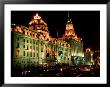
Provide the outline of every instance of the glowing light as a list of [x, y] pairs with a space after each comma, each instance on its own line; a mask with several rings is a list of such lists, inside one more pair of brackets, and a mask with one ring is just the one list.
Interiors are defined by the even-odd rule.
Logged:
[[86, 52], [90, 51], [89, 52], [92, 50], [89, 48], [88, 49], [87, 47]]
[[41, 18], [38, 14], [38, 12], [35, 17], [34, 15], [34, 19], [41, 19]]
[[61, 67], [60, 71], [62, 72], [63, 70]]
[[15, 25], [17, 24], [13, 24], [11, 25]]

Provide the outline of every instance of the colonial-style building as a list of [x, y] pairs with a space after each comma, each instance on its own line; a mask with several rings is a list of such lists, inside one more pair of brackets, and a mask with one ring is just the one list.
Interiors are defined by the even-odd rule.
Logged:
[[70, 65], [83, 63], [83, 59], [84, 55], [83, 50], [83, 43], [81, 38], [78, 38], [75, 32], [74, 27], [71, 20], [68, 15], [68, 20], [66, 24], [66, 28], [65, 33], [62, 38], [53, 38], [50, 36], [49, 35], [47, 23], [44, 22], [41, 17], [37, 14], [36, 14], [33, 19], [29, 22], [29, 26], [27, 27], [19, 25], [13, 24], [12, 23], [11, 30], [11, 48], [13, 67], [19, 67], [23, 69], [30, 67], [28, 66], [32, 66], [36, 67], [36, 66], [45, 64], [49, 65], [53, 65], [58, 63], [62, 64], [63, 63], [68, 64]]

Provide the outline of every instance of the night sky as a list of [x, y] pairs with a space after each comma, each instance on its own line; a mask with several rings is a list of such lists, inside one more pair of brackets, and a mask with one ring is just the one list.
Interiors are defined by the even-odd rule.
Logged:
[[[95, 50], [100, 50], [100, 11], [69, 11], [70, 17], [73, 23], [74, 28], [77, 35], [83, 39], [84, 49], [84, 50], [89, 47], [90, 48], [94, 51]], [[55, 37], [57, 37], [57, 30], [58, 32], [58, 37], [62, 37], [62, 36], [64, 33], [66, 28], [66, 24], [68, 17], [68, 11], [12, 11], [11, 14], [11, 23], [23, 25], [28, 27], [28, 24], [36, 13], [38, 12], [38, 13], [47, 24], [49, 29], [49, 32], [50, 36]]]

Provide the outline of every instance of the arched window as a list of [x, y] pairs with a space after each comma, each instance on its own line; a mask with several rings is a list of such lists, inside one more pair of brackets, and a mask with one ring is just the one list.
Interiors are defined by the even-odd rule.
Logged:
[[35, 35], [36, 34], [33, 34], [33, 38]]
[[32, 33], [30, 33], [30, 36], [32, 36]]
[[16, 48], [19, 48], [20, 46], [18, 42]]
[[23, 31], [23, 34], [25, 34], [25, 31]]

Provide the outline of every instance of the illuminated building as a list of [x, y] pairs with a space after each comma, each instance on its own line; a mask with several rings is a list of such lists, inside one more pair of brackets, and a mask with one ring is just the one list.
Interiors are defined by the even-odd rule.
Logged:
[[94, 51], [93, 56], [93, 60], [94, 58], [95, 65], [100, 65], [100, 51]]
[[70, 44], [70, 49], [71, 47], [70, 52], [70, 57], [72, 61], [74, 61], [75, 64], [78, 64], [83, 63], [83, 61], [82, 63], [84, 55], [83, 50], [83, 45], [82, 38], [78, 37], [80, 38], [78, 38], [76, 33], [75, 32], [71, 19], [69, 17], [69, 12], [68, 14], [68, 20], [66, 26], [65, 34], [63, 36], [63, 40], [64, 40], [68, 43]]
[[23, 69], [25, 69], [31, 66], [32, 67], [36, 67], [36, 66], [45, 64], [49, 65], [53, 65], [58, 63], [62, 64], [63, 63], [71, 65], [76, 64], [76, 65], [82, 63], [83, 57], [84, 57], [83, 50], [83, 46], [82, 39], [77, 37], [76, 33], [75, 33], [73, 25], [71, 20], [68, 14], [68, 20], [66, 26], [65, 34], [60, 38], [51, 38], [53, 37], [49, 36], [48, 27], [47, 25], [38, 14], [36, 14], [33, 19], [29, 22], [29, 27], [22, 26], [14, 24], [13, 24], [11, 28], [11, 32], [12, 38], [11, 37], [12, 57], [13, 67], [19, 67]]
[[85, 64], [88, 65], [94, 65], [93, 53], [90, 48], [87, 48], [85, 54], [84, 52]]

